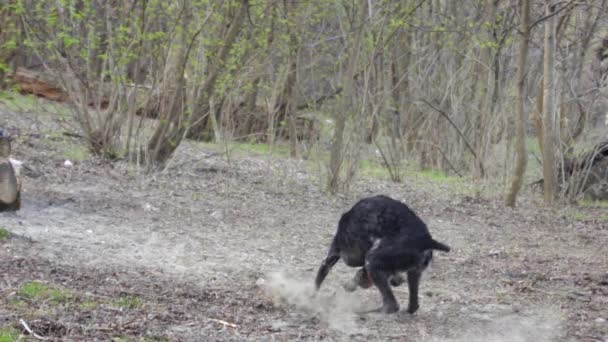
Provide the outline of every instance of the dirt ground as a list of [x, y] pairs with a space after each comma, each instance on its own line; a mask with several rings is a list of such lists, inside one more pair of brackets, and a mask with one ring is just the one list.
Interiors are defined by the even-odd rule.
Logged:
[[[608, 227], [605, 208], [570, 208], [555, 210], [543, 208], [534, 194], [526, 194], [516, 210], [502, 208], [500, 196], [470, 197], [413, 176], [401, 184], [377, 180], [358, 180], [347, 193], [332, 197], [319, 190], [316, 179], [301, 161], [263, 156], [234, 156], [229, 163], [223, 155], [189, 141], [180, 147], [170, 169], [152, 177], [142, 177], [124, 162], [107, 163], [91, 157], [64, 168], [62, 153], [67, 137], [48, 134], [59, 127], [56, 122], [38, 117], [35, 113], [12, 113], [0, 107], [0, 125], [19, 135], [14, 147], [14, 156], [34, 169], [26, 175], [22, 210], [16, 213], [0, 213], [0, 225], [12, 234], [0, 244], [0, 327], [6, 336], [33, 338], [28, 329], [42, 338], [60, 341], [390, 341], [608, 341]], [[314, 275], [326, 252], [340, 216], [363, 195], [386, 194], [407, 202], [427, 223], [435, 238], [452, 246], [451, 253], [437, 253], [431, 268], [423, 275], [421, 307], [414, 316], [403, 311], [395, 315], [356, 315], [357, 310], [379, 306], [381, 297], [375, 289], [346, 293], [341, 287], [356, 271], [340, 263], [332, 270], [318, 295], [311, 289]], [[24, 290], [33, 281], [51, 290], [33, 295]], [[402, 307], [407, 306], [407, 285], [395, 290]]]

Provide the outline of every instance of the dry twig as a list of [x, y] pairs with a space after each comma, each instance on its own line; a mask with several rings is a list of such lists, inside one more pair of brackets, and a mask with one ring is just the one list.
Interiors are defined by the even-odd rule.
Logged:
[[28, 325], [23, 319], [20, 319], [20, 322], [23, 327], [29, 334], [33, 336], [37, 339], [44, 340], [48, 340], [48, 338], [46, 337], [41, 336], [35, 333]]
[[225, 326], [228, 326], [236, 329], [237, 325], [223, 320], [211, 318], [207, 318], [211, 321], [221, 324]]

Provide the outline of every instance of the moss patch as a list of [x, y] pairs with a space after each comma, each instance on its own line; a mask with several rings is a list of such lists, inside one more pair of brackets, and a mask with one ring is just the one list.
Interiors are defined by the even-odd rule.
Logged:
[[0, 227], [0, 241], [2, 241], [7, 240], [10, 235], [10, 232], [6, 229], [2, 227]]
[[71, 296], [68, 291], [53, 287], [44, 283], [34, 281], [23, 284], [18, 291], [18, 295], [26, 299], [33, 300], [47, 300], [53, 303], [57, 304], [68, 301]]
[[14, 329], [10, 328], [0, 328], [0, 342], [12, 342], [23, 341], [23, 337]]
[[112, 303], [112, 305], [117, 307], [122, 308], [132, 309], [140, 307], [143, 303], [141, 299], [139, 297], [132, 295], [125, 295], [115, 299]]

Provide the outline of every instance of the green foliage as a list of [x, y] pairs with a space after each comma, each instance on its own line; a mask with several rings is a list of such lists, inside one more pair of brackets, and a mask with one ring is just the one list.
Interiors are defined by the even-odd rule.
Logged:
[[20, 41], [17, 17], [22, 11], [21, 1], [17, 1], [14, 3], [8, 2], [10, 3], [0, 5], [0, 19], [2, 27], [0, 30], [0, 86], [4, 86], [3, 73], [8, 72], [9, 68], [8, 62], [10, 61], [12, 55], [18, 47], [18, 41]]
[[8, 239], [10, 235], [10, 232], [6, 229], [2, 227], [0, 227], [0, 241], [2, 241]]

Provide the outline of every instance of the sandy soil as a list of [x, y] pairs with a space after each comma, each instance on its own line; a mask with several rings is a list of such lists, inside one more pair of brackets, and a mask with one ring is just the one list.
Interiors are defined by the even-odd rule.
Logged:
[[[91, 157], [69, 168], [63, 167], [62, 149], [69, 137], [53, 138], [39, 128], [56, 129], [57, 123], [29, 113], [12, 113], [0, 108], [1, 124], [19, 134], [14, 155], [35, 170], [26, 176], [22, 210], [16, 213], [0, 213], [0, 225], [13, 234], [0, 244], [0, 325], [4, 330], [30, 337], [23, 323], [40, 336], [61, 341], [107, 340], [124, 341], [318, 341], [608, 341], [608, 224], [602, 217], [607, 209], [573, 208], [554, 210], [543, 208], [530, 193], [515, 210], [502, 208], [499, 197], [470, 198], [413, 176], [401, 185], [377, 180], [359, 180], [347, 193], [331, 197], [318, 190], [316, 179], [301, 161], [263, 156], [235, 156], [229, 163], [224, 156], [189, 142], [181, 146], [169, 170], [151, 177], [138, 176], [125, 162], [107, 163]], [[341, 287], [355, 272], [341, 263], [333, 269], [318, 296], [312, 290], [313, 275], [325, 255], [340, 216], [362, 196], [383, 193], [405, 201], [426, 221], [435, 237], [453, 247], [450, 254], [437, 253], [432, 267], [423, 275], [421, 309], [414, 315], [356, 315], [357, 310], [379, 306], [381, 297], [375, 289], [346, 293]], [[21, 289], [33, 280], [68, 294], [59, 300], [43, 296], [27, 297]], [[403, 308], [407, 305], [407, 286], [395, 290]], [[583, 213], [586, 220], [576, 220], [573, 212]]]

